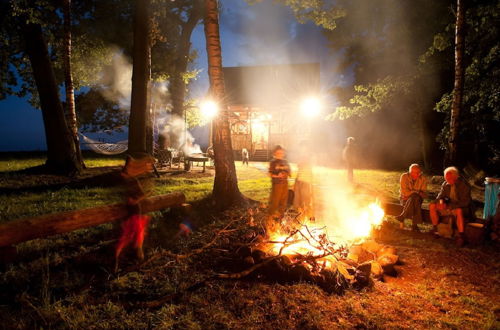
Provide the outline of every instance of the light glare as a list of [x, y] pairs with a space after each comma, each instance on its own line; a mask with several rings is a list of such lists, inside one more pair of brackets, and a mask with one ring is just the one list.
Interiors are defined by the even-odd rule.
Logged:
[[303, 115], [311, 118], [316, 116], [320, 113], [321, 109], [321, 105], [320, 101], [316, 98], [308, 98], [303, 101], [301, 105], [301, 110]]
[[214, 118], [217, 114], [218, 112], [218, 108], [217, 104], [213, 101], [206, 101], [202, 103], [200, 107], [202, 115], [206, 118], [210, 120]]

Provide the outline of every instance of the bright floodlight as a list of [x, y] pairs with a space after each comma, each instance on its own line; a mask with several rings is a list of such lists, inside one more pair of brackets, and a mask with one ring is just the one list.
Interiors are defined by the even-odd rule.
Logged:
[[218, 108], [216, 103], [212, 101], [206, 101], [202, 103], [200, 108], [203, 116], [208, 119], [210, 120], [216, 116], [218, 112]]
[[303, 115], [311, 118], [316, 116], [320, 113], [321, 109], [321, 104], [319, 100], [315, 98], [308, 98], [303, 101], [301, 105], [301, 110]]

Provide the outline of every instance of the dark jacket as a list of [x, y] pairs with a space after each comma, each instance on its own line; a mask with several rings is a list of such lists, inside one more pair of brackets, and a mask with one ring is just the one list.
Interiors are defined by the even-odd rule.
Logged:
[[272, 177], [272, 183], [275, 184], [283, 183], [287, 183], [288, 177], [292, 176], [291, 175], [291, 170], [289, 164], [286, 160], [282, 159], [275, 159], [273, 158], [270, 163], [269, 169], [269, 173], [272, 175], [278, 175], [285, 172], [286, 176], [282, 178], [276, 177]]
[[455, 184], [456, 193], [457, 201], [451, 201], [450, 199], [450, 195], [451, 185], [445, 181], [442, 185], [439, 193], [436, 199], [446, 199], [450, 201], [449, 204], [450, 208], [453, 209], [460, 208], [470, 210], [472, 207], [471, 188], [469, 184], [466, 180], [459, 176]]

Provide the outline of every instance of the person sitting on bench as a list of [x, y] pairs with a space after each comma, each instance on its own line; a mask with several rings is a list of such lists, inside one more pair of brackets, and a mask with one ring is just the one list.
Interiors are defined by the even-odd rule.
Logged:
[[400, 178], [400, 200], [403, 210], [401, 214], [395, 217], [400, 223], [400, 229], [404, 229], [404, 218], [412, 218], [412, 231], [419, 231], [417, 224], [422, 223], [422, 215], [421, 208], [424, 196], [426, 198], [427, 188], [426, 178], [422, 174], [421, 167], [417, 164], [410, 164], [408, 172], [402, 174]]
[[457, 228], [459, 234], [456, 241], [457, 246], [462, 247], [465, 242], [464, 235], [465, 221], [465, 217], [473, 215], [471, 213], [472, 209], [471, 188], [468, 182], [459, 175], [459, 170], [455, 167], [449, 167], [444, 170], [445, 182], [442, 184], [441, 189], [435, 201], [429, 204], [429, 209], [430, 215], [434, 230], [434, 234], [437, 235], [437, 224], [438, 226], [440, 216], [455, 216]]

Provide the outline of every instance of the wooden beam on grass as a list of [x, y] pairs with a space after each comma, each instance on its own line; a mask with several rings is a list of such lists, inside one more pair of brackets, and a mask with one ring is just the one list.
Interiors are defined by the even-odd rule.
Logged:
[[[52, 214], [31, 218], [16, 220], [6, 223], [0, 225], [0, 247], [6, 247], [30, 240], [68, 232], [78, 229], [90, 227], [122, 219], [128, 216], [127, 208], [125, 203], [118, 204], [108, 205], [85, 209]], [[145, 199], [141, 202], [141, 208], [143, 213], [155, 211], [170, 207], [181, 206], [185, 201], [185, 194], [177, 192], [168, 194], [156, 196]]]

